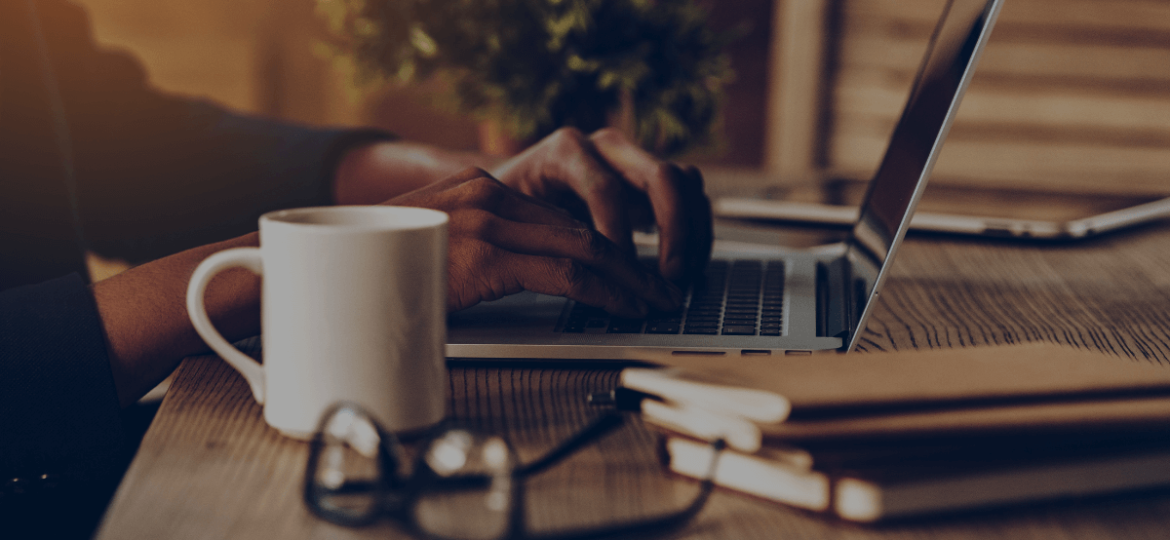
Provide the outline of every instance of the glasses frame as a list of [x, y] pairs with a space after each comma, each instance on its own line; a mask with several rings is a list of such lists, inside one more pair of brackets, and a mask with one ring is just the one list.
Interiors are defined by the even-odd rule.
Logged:
[[[357, 404], [342, 402], [327, 408], [312, 440], [304, 479], [303, 498], [310, 511], [319, 517], [336, 524], [352, 527], [366, 526], [385, 518], [393, 519], [410, 534], [430, 540], [456, 540], [430, 533], [419, 524], [413, 511], [426, 487], [439, 480], [429, 469], [418, 462], [425, 457], [420, 454], [409, 476], [401, 478], [399, 469], [405, 455], [397, 438], [382, 427], [374, 417]], [[714, 475], [721, 452], [726, 445], [722, 439], [711, 442], [713, 457], [707, 476], [701, 481], [699, 491], [689, 504], [681, 510], [641, 519], [615, 523], [601, 527], [570, 529], [549, 534], [530, 534], [525, 526], [525, 479], [545, 470], [625, 424], [625, 414], [615, 410], [607, 412], [539, 458], [527, 464], [517, 464], [511, 471], [511, 505], [505, 534], [497, 540], [582, 540], [619, 535], [633, 535], [644, 536], [668, 532], [685, 524], [701, 511], [714, 488]], [[357, 516], [329, 510], [323, 503], [314, 481], [321, 452], [325, 445], [323, 440], [326, 423], [341, 410], [351, 409], [369, 420], [379, 436], [378, 453], [379, 475], [370, 512]], [[459, 427], [457, 423], [445, 422], [435, 428], [424, 440], [424, 448], [441, 435]], [[509, 443], [509, 451], [516, 454]]]

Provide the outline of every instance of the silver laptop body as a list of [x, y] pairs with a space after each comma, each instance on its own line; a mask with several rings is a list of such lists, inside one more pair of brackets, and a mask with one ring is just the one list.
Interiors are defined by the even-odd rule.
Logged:
[[730, 278], [718, 278], [688, 293], [686, 309], [670, 320], [659, 317], [650, 322], [613, 320], [599, 311], [559, 297], [524, 292], [449, 315], [447, 357], [465, 359], [547, 359], [639, 361], [679, 355], [715, 356], [768, 355], [835, 349], [849, 351], [856, 345], [896, 252], [910, 224], [910, 220], [1004, 0], [951, 0], [943, 11], [879, 169], [871, 183], [849, 239], [840, 243], [802, 250], [773, 246], [725, 249], [717, 243], [709, 273], [727, 269], [755, 281], [762, 293], [753, 325], [741, 308], [725, 307], [720, 312], [704, 306], [711, 296], [738, 297]]

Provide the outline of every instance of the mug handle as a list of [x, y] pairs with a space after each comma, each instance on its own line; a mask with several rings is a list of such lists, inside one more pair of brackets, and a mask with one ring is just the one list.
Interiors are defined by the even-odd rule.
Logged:
[[266, 381], [263, 368], [258, 362], [240, 351], [227, 341], [213, 326], [207, 314], [204, 299], [205, 290], [211, 279], [221, 271], [234, 267], [246, 268], [257, 274], [262, 276], [262, 262], [260, 249], [250, 247], [228, 249], [211, 255], [199, 264], [193, 274], [187, 290], [187, 311], [195, 329], [211, 349], [242, 374], [248, 383], [257, 403], [264, 404], [266, 392]]

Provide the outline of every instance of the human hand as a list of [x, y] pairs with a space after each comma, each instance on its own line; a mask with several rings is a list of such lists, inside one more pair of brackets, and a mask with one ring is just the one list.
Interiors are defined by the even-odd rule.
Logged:
[[682, 293], [674, 286], [642, 267], [633, 256], [590, 227], [574, 219], [564, 211], [506, 186], [480, 169], [472, 168], [423, 188], [389, 200], [385, 204], [432, 208], [448, 213], [449, 273], [448, 310], [454, 311], [525, 290], [567, 297], [627, 317], [644, 317], [651, 308], [668, 311], [681, 306]]
[[618, 246], [622, 253], [633, 256], [632, 230], [656, 223], [660, 240], [658, 266], [662, 275], [676, 284], [682, 284], [702, 274], [710, 255], [713, 236], [710, 204], [704, 192], [702, 178], [697, 168], [660, 161], [631, 142], [616, 129], [601, 129], [588, 137], [573, 128], [563, 128], [496, 168], [494, 173], [504, 183], [523, 193], [568, 209], [578, 217], [591, 220], [598, 231]]

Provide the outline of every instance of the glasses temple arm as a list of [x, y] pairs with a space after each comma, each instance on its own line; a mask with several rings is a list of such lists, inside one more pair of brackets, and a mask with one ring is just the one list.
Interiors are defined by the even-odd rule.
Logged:
[[693, 501], [684, 509], [664, 515], [628, 523], [622, 523], [600, 528], [575, 531], [571, 530], [545, 535], [528, 536], [526, 540], [584, 540], [617, 536], [623, 537], [638, 538], [661, 534], [686, 523], [702, 510], [714, 487], [714, 479], [720, 453], [726, 446], [726, 442], [721, 439], [712, 443], [713, 458], [706, 477], [700, 484], [700, 490]]
[[580, 448], [607, 434], [623, 424], [624, 418], [621, 414], [611, 413], [602, 417], [534, 462], [517, 467], [513, 475], [523, 477], [538, 473], [560, 461]]

